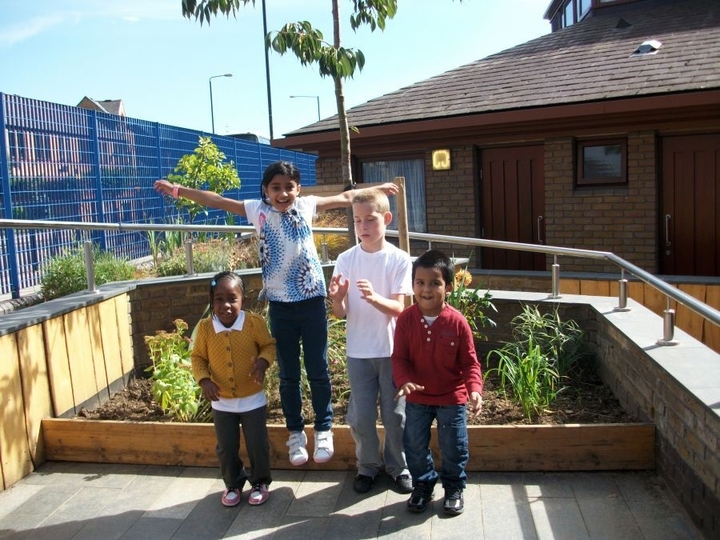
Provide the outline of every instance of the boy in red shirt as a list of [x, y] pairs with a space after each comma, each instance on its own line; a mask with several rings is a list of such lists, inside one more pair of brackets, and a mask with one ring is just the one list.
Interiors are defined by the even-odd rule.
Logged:
[[[398, 389], [397, 397], [406, 396], [406, 420], [403, 441], [408, 467], [413, 479], [414, 489], [407, 503], [410, 512], [423, 512], [433, 495], [434, 487], [439, 477], [445, 492], [443, 511], [450, 515], [458, 515], [464, 511], [463, 491], [466, 481], [465, 468], [469, 457], [467, 427], [467, 408], [475, 415], [481, 410], [482, 377], [474, 345], [472, 331], [464, 315], [444, 301], [453, 288], [453, 262], [439, 250], [429, 250], [413, 263], [412, 278], [415, 303], [404, 310], [397, 320], [392, 357], [393, 378]], [[442, 456], [442, 467], [439, 475], [436, 470], [429, 445], [433, 420], [437, 420], [439, 444]]]

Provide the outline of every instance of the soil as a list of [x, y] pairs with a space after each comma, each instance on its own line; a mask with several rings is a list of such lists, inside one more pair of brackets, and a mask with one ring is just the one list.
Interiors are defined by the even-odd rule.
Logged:
[[[637, 421], [626, 413], [612, 394], [611, 390], [592, 374], [586, 374], [571, 382], [560, 394], [556, 400], [548, 409], [531, 418], [526, 418], [520, 406], [510, 401], [499, 392], [497, 381], [491, 376], [486, 380], [483, 395], [483, 408], [480, 415], [467, 419], [470, 425], [569, 424], [618, 423], [626, 423]], [[102, 420], [157, 421], [172, 421], [172, 417], [166, 415], [152, 397], [152, 382], [145, 379], [137, 379], [103, 405], [93, 410], [82, 409], [79, 418]], [[284, 418], [277, 399], [271, 396], [268, 408], [268, 424], [284, 424]], [[347, 407], [347, 399], [338, 399], [334, 404], [334, 420], [336, 424], [344, 424]], [[309, 410], [304, 412], [306, 418], [313, 418]]]

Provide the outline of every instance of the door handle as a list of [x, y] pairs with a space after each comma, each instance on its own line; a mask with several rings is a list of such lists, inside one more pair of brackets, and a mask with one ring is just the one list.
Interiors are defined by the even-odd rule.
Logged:
[[665, 243], [666, 247], [670, 247], [672, 244], [670, 240], [669, 224], [671, 219], [671, 215], [666, 213], [665, 218]]
[[544, 218], [542, 215], [539, 215], [537, 219], [537, 232], [538, 242], [539, 244], [543, 244], [542, 235], [542, 229], [541, 224]]

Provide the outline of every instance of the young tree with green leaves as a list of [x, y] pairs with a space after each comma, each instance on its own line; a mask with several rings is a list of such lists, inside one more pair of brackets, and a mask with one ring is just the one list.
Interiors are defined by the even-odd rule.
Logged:
[[[192, 154], [187, 154], [181, 157], [174, 170], [176, 174], [170, 174], [166, 177], [169, 182], [193, 189], [203, 189], [206, 183], [209, 190], [221, 194], [228, 190], [240, 187], [240, 179], [233, 162], [225, 162], [226, 157], [212, 141], [210, 137], [199, 137], [199, 144]], [[191, 223], [198, 214], [203, 213], [207, 214], [207, 208], [189, 199], [182, 197], [174, 200], [177, 210], [187, 209]]]
[[[305, 65], [317, 64], [321, 77], [330, 77], [334, 80], [341, 144], [341, 166], [343, 183], [352, 185], [350, 129], [345, 108], [345, 99], [343, 91], [343, 80], [354, 75], [357, 70], [361, 72], [366, 61], [362, 51], [343, 47], [341, 43], [341, 35], [339, 0], [331, 0], [333, 20], [333, 43], [325, 41], [322, 32], [314, 27], [307, 21], [288, 23], [279, 31], [269, 32], [266, 36], [266, 47], [271, 48], [282, 55], [290, 51]], [[350, 19], [350, 26], [354, 30], [365, 24], [373, 31], [377, 28], [384, 31], [387, 19], [395, 16], [397, 9], [397, 0], [353, 0], [353, 9]], [[210, 24], [210, 18], [219, 14], [236, 16], [238, 10], [249, 3], [255, 4], [255, 0], [182, 0], [182, 8], [183, 16]]]

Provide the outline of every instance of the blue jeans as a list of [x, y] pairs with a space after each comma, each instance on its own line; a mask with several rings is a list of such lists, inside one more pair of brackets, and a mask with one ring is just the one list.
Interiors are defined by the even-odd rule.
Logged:
[[[391, 358], [347, 358], [347, 369], [351, 392], [347, 417], [347, 421], [355, 443], [358, 473], [367, 476], [373, 477], [384, 467], [386, 472], [394, 478], [408, 472], [403, 449], [403, 432], [405, 421], [405, 397], [395, 400], [396, 389], [393, 382]], [[383, 449], [381, 455], [379, 435], [376, 423], [378, 414], [378, 397], [380, 404], [380, 413], [385, 432]]]
[[269, 302], [269, 317], [271, 334], [276, 340], [280, 385], [280, 396], [287, 429], [292, 432], [304, 431], [304, 420], [302, 412], [300, 348], [302, 342], [305, 369], [310, 388], [312, 405], [315, 416], [314, 425], [315, 431], [326, 431], [331, 428], [332, 422], [331, 386], [328, 372], [327, 353], [327, 320], [325, 298], [320, 296], [312, 299], [296, 302]]
[[403, 439], [408, 467], [415, 483], [420, 482], [435, 486], [438, 476], [429, 446], [431, 435], [431, 427], [433, 420], [437, 420], [439, 445], [442, 459], [442, 467], [439, 475], [443, 488], [455, 488], [464, 489], [467, 477], [465, 470], [469, 457], [466, 412], [466, 405], [453, 405], [441, 406], [406, 403], [406, 421]]

